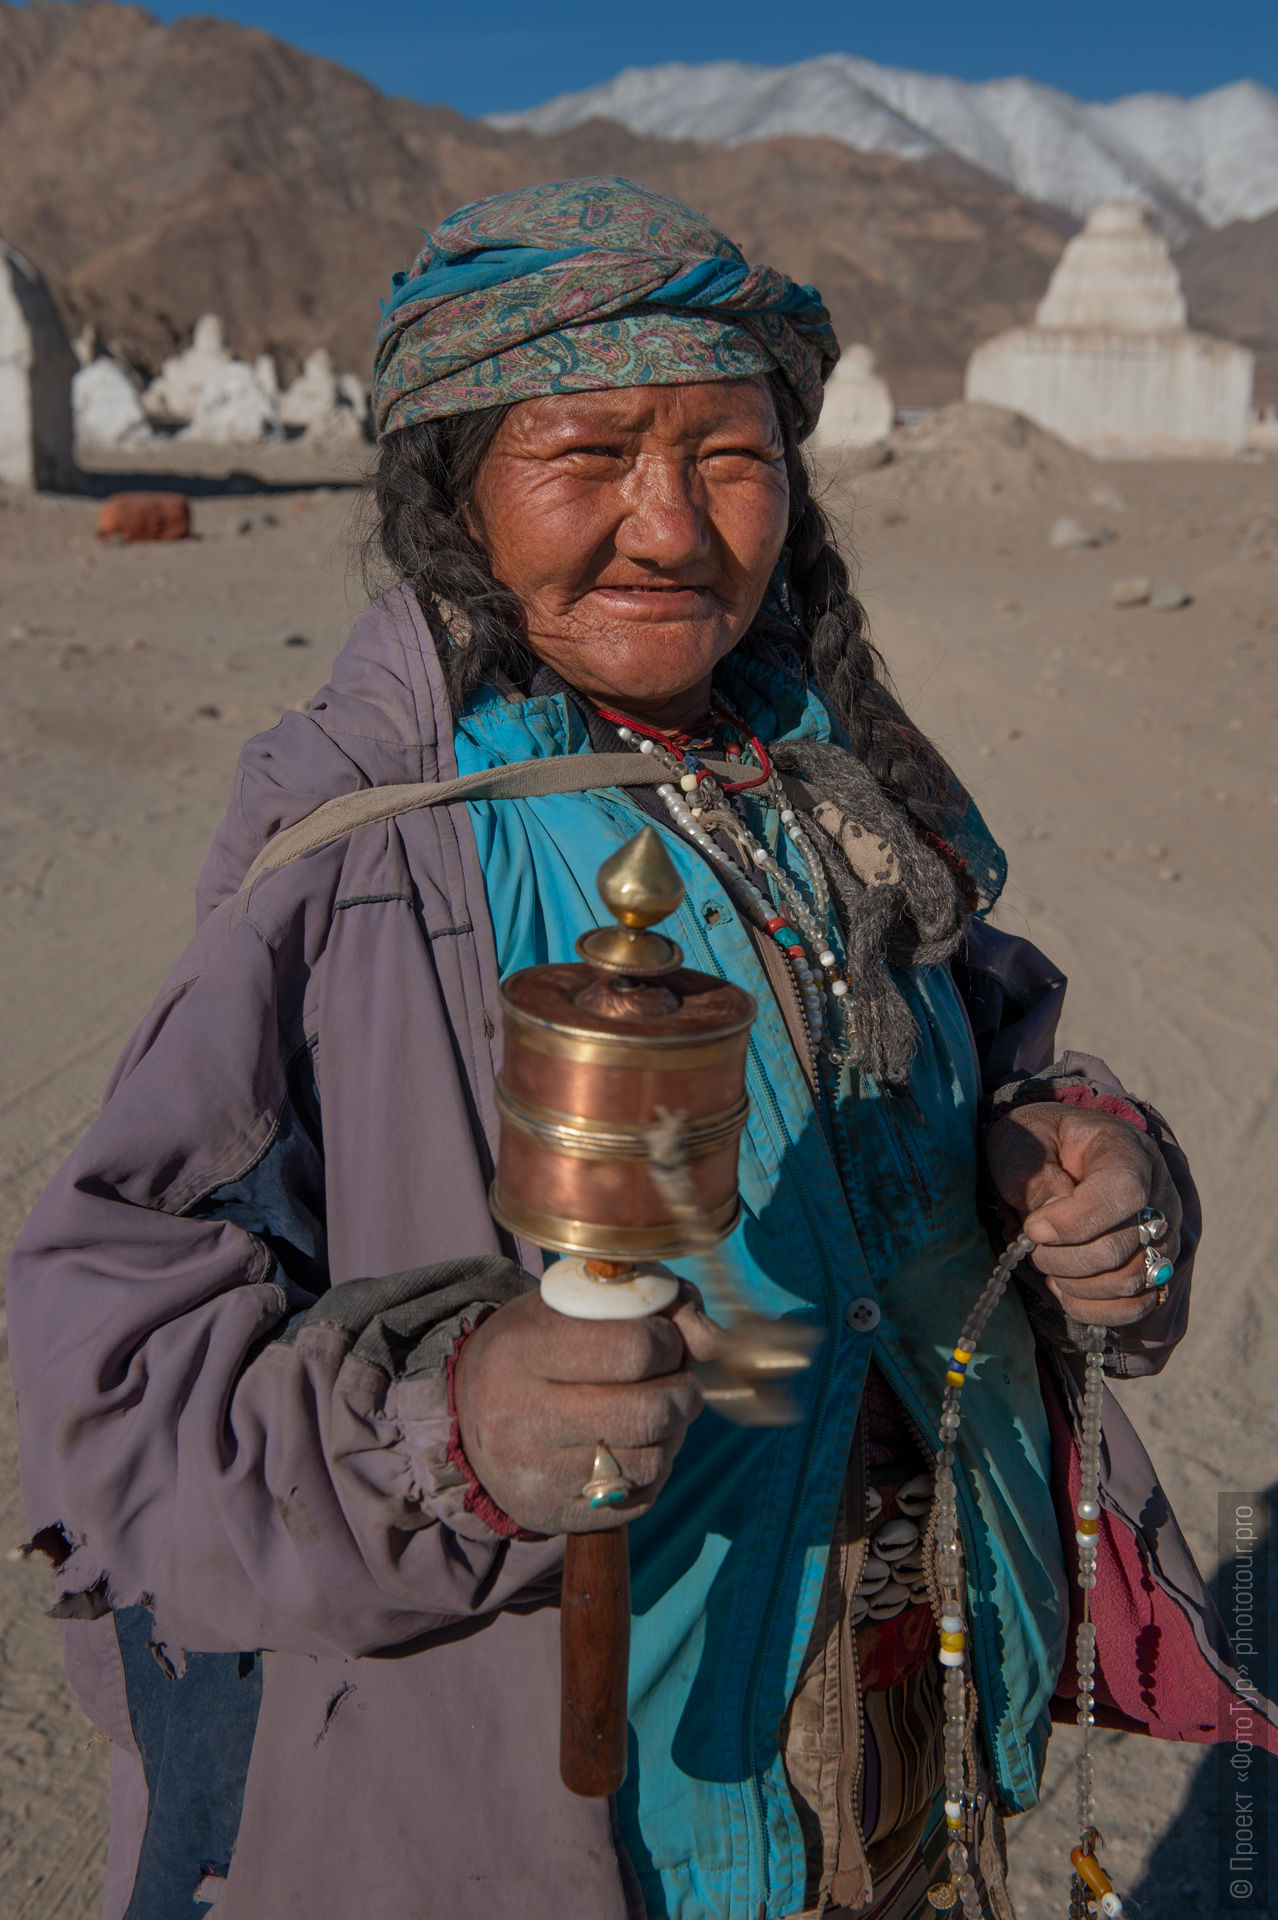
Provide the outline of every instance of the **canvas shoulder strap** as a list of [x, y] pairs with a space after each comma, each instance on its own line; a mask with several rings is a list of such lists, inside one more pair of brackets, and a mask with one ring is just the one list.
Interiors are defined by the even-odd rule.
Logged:
[[[262, 875], [364, 827], [422, 808], [468, 800], [500, 800], [663, 784], [670, 776], [648, 757], [629, 752], [549, 756], [483, 769], [446, 782], [375, 786], [336, 796], [297, 822], [275, 834], [262, 848], [242, 882], [241, 893]], [[726, 763], [706, 759], [701, 763], [719, 778], [733, 779], [737, 771]]]

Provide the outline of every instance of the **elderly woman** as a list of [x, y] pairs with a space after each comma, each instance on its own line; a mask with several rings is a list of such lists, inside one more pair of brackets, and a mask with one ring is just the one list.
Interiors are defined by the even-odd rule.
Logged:
[[[17, 1250], [9, 1296], [27, 1501], [56, 1573], [72, 1684], [114, 1746], [107, 1916], [166, 1920], [213, 1905], [220, 1920], [381, 1918], [774, 1920], [805, 1913], [905, 1916], [949, 1903], [940, 1673], [922, 1554], [945, 1360], [1004, 1234], [1022, 1225], [1038, 1250], [989, 1328], [964, 1413], [957, 1472], [972, 1629], [973, 1712], [963, 1826], [980, 1906], [1005, 1917], [1000, 1816], [1033, 1805], [1068, 1641], [1071, 1417], [1080, 1389], [1065, 1316], [1109, 1325], [1112, 1372], [1154, 1371], [1185, 1326], [1193, 1193], [1163, 1122], [1086, 1056], [1050, 1057], [1063, 983], [1032, 950], [985, 927], [1004, 865], [970, 801], [888, 694], [801, 453], [838, 350], [817, 293], [759, 267], [688, 210], [617, 179], [587, 179], [491, 199], [447, 219], [392, 290], [376, 354], [378, 538], [394, 582], [357, 625], [325, 690], [246, 748], [199, 891], [200, 929], [117, 1068], [101, 1117], [39, 1204]], [[687, 891], [673, 928], [692, 966], [748, 986], [758, 1001], [732, 1268], [755, 1309], [821, 1330], [792, 1426], [740, 1429], [705, 1409], [691, 1363], [716, 1352], [713, 1284], [696, 1260], [672, 1315], [631, 1324], [568, 1321], [539, 1300], [540, 1250], [504, 1238], [490, 1217], [498, 979], [529, 963], [563, 960], [602, 914], [593, 875], [645, 822], [656, 824]], [[1102, 1573], [1122, 1590], [1096, 1696], [1113, 1721], [1201, 1738], [1215, 1715], [1214, 1683], [1192, 1701], [1134, 1636], [1156, 1619], [1182, 1662], [1200, 1645], [1220, 1665], [1209, 1611], [1136, 1441], [1109, 1406]], [[564, 1532], [632, 1522], [634, 1613], [629, 1774], [616, 1801], [574, 1799], [556, 1777], [558, 1584]], [[364, 789], [432, 783], [519, 763], [507, 796], [360, 816]], [[634, 1491], [622, 1508], [591, 1508], [582, 1492], [601, 1433]], [[665, 779], [632, 789], [591, 785], [592, 754], [653, 756]], [[685, 798], [699, 754], [740, 767], [704, 825]], [[273, 837], [337, 800], [339, 823], [271, 865]], [[1135, 1222], [1147, 1205], [1167, 1223], [1152, 1269]], [[895, 1520], [900, 1579], [867, 1551]], [[800, 823], [775, 770], [798, 776], [813, 805]]]

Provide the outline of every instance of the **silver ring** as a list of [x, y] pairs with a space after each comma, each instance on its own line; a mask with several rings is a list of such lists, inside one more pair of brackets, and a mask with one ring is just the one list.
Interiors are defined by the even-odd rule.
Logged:
[[1163, 1251], [1153, 1246], [1147, 1246], [1144, 1251], [1145, 1280], [1143, 1292], [1156, 1291], [1162, 1293], [1174, 1276], [1174, 1266]]
[[1136, 1216], [1140, 1247], [1147, 1248], [1167, 1234], [1169, 1224], [1165, 1216], [1151, 1205], [1140, 1208]]
[[634, 1490], [634, 1485], [622, 1471], [619, 1464], [606, 1445], [601, 1440], [597, 1445], [591, 1477], [580, 1491], [592, 1508], [620, 1505]]

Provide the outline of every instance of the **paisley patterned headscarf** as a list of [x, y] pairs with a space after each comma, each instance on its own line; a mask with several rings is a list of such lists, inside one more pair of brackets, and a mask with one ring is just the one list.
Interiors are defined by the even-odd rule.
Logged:
[[840, 351], [818, 291], [766, 267], [750, 267], [736, 245], [690, 209], [617, 176], [596, 176], [540, 186], [489, 198], [451, 214], [431, 236], [409, 269], [394, 276], [376, 346], [372, 400], [379, 439], [416, 422], [546, 395], [623, 387], [739, 378], [779, 370], [799, 397], [807, 433], [819, 415], [823, 387]]

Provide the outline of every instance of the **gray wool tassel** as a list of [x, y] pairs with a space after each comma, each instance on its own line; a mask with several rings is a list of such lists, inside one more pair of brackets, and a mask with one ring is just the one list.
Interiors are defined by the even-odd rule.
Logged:
[[918, 1040], [917, 1026], [889, 968], [944, 964], [961, 945], [966, 923], [959, 883], [944, 861], [919, 838], [916, 825], [905, 808], [891, 800], [874, 776], [846, 750], [825, 742], [777, 741], [767, 749], [778, 772], [803, 784], [796, 798], [804, 813], [804, 825], [823, 864], [844, 935], [850, 992], [862, 1049], [861, 1067], [879, 1084], [899, 1088], [906, 1084]]

